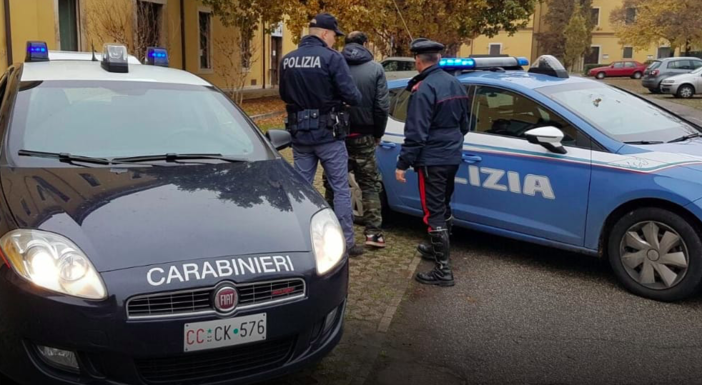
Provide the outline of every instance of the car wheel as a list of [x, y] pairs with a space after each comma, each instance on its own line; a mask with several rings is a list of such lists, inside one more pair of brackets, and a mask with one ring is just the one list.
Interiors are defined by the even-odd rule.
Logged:
[[596, 76], [597, 79], [604, 79], [606, 76], [607, 75], [603, 72], [598, 72]]
[[397, 222], [398, 217], [398, 213], [392, 210], [389, 204], [387, 194], [383, 184], [381, 191], [381, 196], [380, 194], [381, 202], [381, 207], [382, 223], [383, 227], [388, 227]]
[[676, 95], [677, 96], [681, 98], [691, 98], [694, 96], [695, 92], [694, 88], [690, 85], [683, 85], [678, 88]]
[[631, 292], [640, 296], [661, 301], [676, 301], [687, 297], [696, 292], [702, 280], [702, 242], [695, 227], [680, 216], [670, 211], [657, 208], [642, 208], [627, 213], [615, 224], [610, 233], [608, 244], [608, 252], [610, 263], [619, 281]]
[[642, 77], [642, 73], [640, 72], [635, 72], [632, 77], [634, 79], [640, 79]]

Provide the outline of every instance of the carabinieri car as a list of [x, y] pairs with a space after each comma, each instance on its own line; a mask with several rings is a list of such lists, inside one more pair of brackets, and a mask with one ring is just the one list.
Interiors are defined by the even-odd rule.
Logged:
[[103, 54], [48, 52], [45, 42], [29, 42], [26, 62], [10, 67], [0, 81], [2, 146], [0, 161], [0, 250], [0, 372], [21, 384], [227, 384], [257, 381], [286, 373], [325, 356], [340, 340], [347, 290], [348, 270], [342, 233], [336, 217], [319, 194], [301, 178], [277, 152], [291, 143], [287, 131], [269, 131], [267, 139], [225, 95], [197, 76], [169, 67], [166, 50], [150, 48], [144, 66], [119, 45], [106, 45]]
[[[680, 300], [696, 292], [702, 280], [702, 145], [700, 127], [633, 94], [586, 78], [570, 77], [555, 57], [539, 57], [529, 71], [523, 71], [526, 59], [509, 57], [491, 58], [442, 59], [440, 65], [455, 74], [466, 87], [471, 107], [471, 130], [465, 137], [462, 163], [457, 176], [452, 210], [457, 225], [522, 240], [608, 258], [617, 277], [626, 288], [641, 296], [664, 301]], [[415, 173], [409, 171], [407, 184], [395, 182], [394, 172], [401, 145], [410, 92], [406, 90], [407, 80], [391, 81], [391, 118], [377, 154], [384, 183], [386, 203], [389, 209], [420, 216], [422, 212]]]

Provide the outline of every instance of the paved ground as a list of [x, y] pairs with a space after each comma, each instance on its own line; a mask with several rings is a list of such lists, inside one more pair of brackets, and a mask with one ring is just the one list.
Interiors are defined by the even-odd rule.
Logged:
[[628, 78], [605, 78], [604, 82], [638, 93], [654, 101], [661, 101], [667, 105], [672, 104], [673, 106], [677, 105], [696, 109], [697, 110], [702, 111], [702, 95], [697, 95], [690, 99], [684, 99], [676, 98], [671, 95], [665, 94], [653, 94], [641, 85], [641, 80], [637, 80]]
[[[630, 295], [617, 284], [606, 261], [471, 232], [460, 232], [456, 237], [453, 259], [458, 281], [456, 287], [447, 289], [428, 288], [412, 283], [386, 337], [381, 354], [365, 384], [427, 384], [509, 383], [550, 384], [577, 383], [702, 383], [702, 322], [702, 298], [676, 304], [659, 303]], [[423, 262], [418, 269], [429, 269], [431, 264]]]

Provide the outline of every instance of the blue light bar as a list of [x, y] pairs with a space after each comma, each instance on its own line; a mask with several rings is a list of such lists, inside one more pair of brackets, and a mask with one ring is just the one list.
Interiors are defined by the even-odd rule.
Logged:
[[528, 66], [529, 64], [529, 60], [527, 58], [523, 57], [518, 57], [517, 59], [520, 66]]
[[463, 70], [474, 69], [476, 64], [474, 59], [470, 58], [442, 58], [439, 63], [439, 67], [444, 69], [451, 70]]
[[34, 41], [27, 41], [27, 49], [26, 53], [25, 62], [40, 62], [49, 61], [49, 57], [48, 50], [46, 42]]
[[167, 50], [165, 48], [155, 47], [147, 47], [146, 64], [148, 65], [152, 65], [165, 67], [169, 67], [169, 62]]

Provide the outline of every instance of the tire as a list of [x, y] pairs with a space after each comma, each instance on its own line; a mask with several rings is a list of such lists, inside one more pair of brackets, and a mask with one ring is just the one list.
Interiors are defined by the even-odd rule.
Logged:
[[386, 191], [383, 184], [380, 196], [381, 200], [382, 227], [386, 228], [396, 223], [399, 216], [397, 212], [393, 211], [390, 207]]
[[606, 76], [607, 75], [603, 72], [599, 72], [596, 74], [596, 78], [601, 80], [602, 78], [603, 80]]
[[[615, 274], [624, 287], [634, 294], [651, 299], [668, 302], [680, 300], [696, 293], [702, 281], [702, 242], [696, 227], [680, 216], [668, 210], [657, 208], [641, 208], [629, 212], [619, 219], [610, 232], [607, 246], [609, 260]], [[651, 247], [656, 242], [659, 246]], [[672, 241], [677, 237], [677, 242]]]
[[661, 94], [662, 92], [660, 88], [660, 83], [656, 88], [652, 89], [649, 89], [649, 91], [653, 94]]
[[637, 72], [634, 73], [632, 77], [634, 79], [641, 79], [642, 75], [642, 73], [637, 71]]
[[677, 91], [675, 95], [677, 97], [681, 98], [688, 99], [693, 97], [695, 93], [695, 90], [693, 86], [688, 84], [683, 84], [685, 85], [680, 86]]

